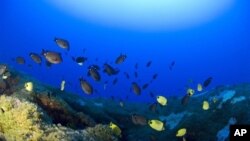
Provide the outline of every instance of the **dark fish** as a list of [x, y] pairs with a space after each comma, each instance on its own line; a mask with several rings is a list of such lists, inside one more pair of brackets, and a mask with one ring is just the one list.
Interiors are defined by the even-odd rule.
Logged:
[[51, 63], [47, 61], [46, 60], [46, 65], [47, 67], [51, 67], [52, 65], [52, 63]]
[[150, 97], [154, 98], [155, 96], [153, 92], [148, 93], [150, 94]]
[[89, 95], [93, 93], [93, 89], [89, 82], [88, 82], [85, 80], [81, 78], [78, 80], [80, 80], [80, 84], [83, 91], [85, 93]]
[[17, 58], [16, 56], [16, 62], [21, 65], [25, 64], [25, 59], [22, 57], [18, 56]]
[[70, 47], [69, 42], [67, 40], [60, 38], [54, 38], [54, 40], [59, 47], [65, 49], [67, 49], [69, 52]]
[[75, 57], [77, 58], [73, 57], [72, 56], [72, 60], [76, 62], [78, 65], [82, 66], [87, 59], [88, 58], [82, 57]]
[[138, 63], [135, 64], [135, 69], [138, 69]]
[[155, 113], [157, 109], [157, 103], [156, 102], [154, 103], [149, 106], [149, 110]]
[[138, 73], [136, 72], [134, 72], [135, 79], [136, 78], [138, 77]]
[[90, 76], [94, 79], [92, 80], [99, 81], [101, 80], [101, 77], [98, 71], [95, 66], [89, 66], [88, 72], [88, 76]]
[[120, 64], [124, 62], [127, 57], [125, 54], [119, 54], [121, 55], [117, 57], [115, 63], [116, 64]]
[[147, 125], [147, 119], [143, 116], [136, 114], [132, 114], [132, 118], [131, 116], [132, 120], [132, 122], [136, 125], [143, 125], [141, 126]]
[[213, 78], [211, 77], [207, 78], [203, 83], [203, 88], [205, 88], [210, 85], [211, 82]]
[[140, 95], [141, 93], [141, 89], [137, 83], [136, 82], [132, 82], [132, 90], [136, 95]]
[[119, 79], [115, 78], [112, 83], [113, 83], [114, 86], [117, 82], [118, 80]]
[[187, 105], [189, 101], [190, 97], [189, 95], [186, 95], [182, 98], [181, 103], [183, 105]]
[[5, 65], [0, 65], [0, 75], [3, 75], [7, 70], [7, 66]]
[[91, 65], [91, 67], [95, 68], [96, 70], [100, 70], [100, 67], [99, 66], [94, 64], [95, 65]]
[[41, 65], [42, 61], [42, 59], [39, 54], [31, 52], [29, 55], [34, 62], [40, 65]]
[[54, 64], [58, 64], [62, 62], [63, 60], [60, 53], [52, 51], [50, 51], [42, 50], [42, 54], [49, 63]]
[[145, 83], [142, 87], [143, 91], [145, 89], [150, 85], [147, 83]]
[[156, 72], [152, 77], [153, 81], [154, 80], [158, 77], [158, 74]]
[[126, 72], [124, 72], [125, 77], [128, 79], [130, 78], [129, 74]]
[[104, 65], [104, 72], [108, 74], [109, 76], [118, 74], [119, 72], [119, 70], [117, 69], [115, 69], [108, 64], [106, 62]]
[[174, 62], [173, 60], [169, 66], [169, 69], [172, 70], [175, 64], [175, 60]]
[[147, 62], [146, 67], [150, 67], [152, 63], [152, 61], [148, 61], [150, 62]]

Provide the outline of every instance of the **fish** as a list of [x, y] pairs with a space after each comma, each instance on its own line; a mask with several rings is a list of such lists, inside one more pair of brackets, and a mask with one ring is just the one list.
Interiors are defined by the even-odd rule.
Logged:
[[115, 78], [112, 83], [114, 86], [117, 82], [118, 80], [119, 79]]
[[7, 66], [5, 65], [0, 65], [0, 75], [3, 75], [7, 70]]
[[120, 64], [124, 62], [127, 57], [125, 54], [121, 54], [116, 58], [115, 63], [116, 64]]
[[24, 85], [25, 90], [29, 91], [27, 92], [32, 92], [33, 90], [33, 83], [31, 82], [26, 82]]
[[187, 131], [186, 128], [182, 128], [178, 130], [176, 134], [176, 137], [181, 137], [185, 136]]
[[62, 80], [61, 85], [61, 86], [60, 90], [63, 91], [64, 91], [65, 87], [65, 85], [66, 81], [64, 80]]
[[149, 107], [149, 109], [150, 111], [155, 113], [156, 111], [157, 113], [157, 105], [159, 105], [155, 102], [156, 103], [152, 103]]
[[54, 40], [57, 45], [61, 48], [66, 49], [69, 51], [70, 49], [70, 45], [68, 41], [64, 39], [55, 37]]
[[158, 74], [156, 73], [152, 76], [152, 80], [155, 80], [158, 76]]
[[162, 106], [166, 106], [167, 102], [167, 98], [163, 96], [157, 96], [157, 98], [156, 98], [158, 103]]
[[175, 61], [172, 61], [169, 66], [169, 70], [172, 70], [175, 64]]
[[147, 125], [147, 119], [143, 116], [136, 114], [132, 114], [131, 118], [133, 123], [136, 125], [143, 125], [141, 126]]
[[75, 57], [77, 58], [73, 57], [72, 56], [72, 60], [78, 64], [78, 65], [82, 66], [84, 63], [85, 62], [87, 61], [87, 58], [83, 57]]
[[31, 52], [29, 55], [34, 62], [40, 65], [41, 65], [42, 61], [42, 59], [39, 54]]
[[197, 91], [200, 92], [203, 90], [202, 86], [203, 85], [199, 84], [197, 86]]
[[147, 83], [145, 83], [142, 87], [143, 90], [147, 88], [148, 88], [149, 84]]
[[138, 74], [135, 70], [134, 75], [136, 79], [138, 76]]
[[122, 133], [121, 129], [119, 128], [120, 127], [115, 124], [111, 122], [110, 122], [109, 126], [114, 134], [115, 135], [119, 137], [121, 137], [121, 133]]
[[62, 62], [63, 60], [60, 53], [52, 51], [50, 51], [42, 50], [42, 54], [45, 58], [47, 60], [47, 64], [58, 64]]
[[212, 77], [208, 77], [203, 83], [203, 87], [205, 88], [209, 86], [213, 78]]
[[146, 67], [150, 67], [152, 63], [152, 61], [148, 61], [146, 65]]
[[151, 128], [157, 131], [164, 131], [165, 130], [165, 126], [164, 128], [165, 125], [164, 122], [161, 121], [156, 119], [151, 119], [153, 120], [149, 120], [148, 123]]
[[154, 93], [152, 92], [150, 92], [149, 95], [153, 98], [154, 97]]
[[192, 88], [188, 88], [186, 92], [187, 95], [192, 96], [195, 92]]
[[128, 79], [130, 78], [129, 74], [126, 72], [124, 72], [125, 77]]
[[134, 69], [138, 69], [138, 63], [136, 63], [134, 67], [136, 68]]
[[94, 79], [92, 80], [99, 81], [101, 80], [101, 77], [97, 69], [94, 65], [90, 66], [88, 68], [88, 74], [87, 75], [92, 77]]
[[136, 95], [140, 95], [141, 93], [141, 89], [137, 83], [136, 82], [132, 82], [132, 90]]
[[18, 64], [22, 65], [26, 63], [24, 62], [26, 62], [24, 58], [20, 56], [17, 56], [19, 57], [15, 57], [17, 58], [15, 59], [17, 64]]
[[105, 81], [103, 87], [104, 90], [106, 90], [108, 83], [108, 81]]
[[108, 64], [106, 62], [104, 65], [104, 68], [103, 72], [109, 75], [109, 76], [118, 74], [120, 70], [116, 69], [115, 69]]
[[202, 109], [204, 110], [208, 110], [209, 108], [209, 102], [207, 101], [203, 101]]
[[82, 78], [78, 79], [80, 80], [80, 84], [82, 89], [85, 94], [91, 95], [93, 92], [93, 87], [90, 85], [91, 84]]
[[124, 103], [121, 99], [119, 103], [120, 107], [124, 108], [122, 107], [124, 107]]
[[2, 75], [2, 79], [4, 79], [4, 80], [9, 78], [11, 75], [12, 74], [8, 71], [5, 71], [4, 75], [3, 73]]
[[189, 95], [184, 95], [184, 96], [181, 101], [182, 106], [183, 105], [187, 105], [189, 101], [190, 97]]

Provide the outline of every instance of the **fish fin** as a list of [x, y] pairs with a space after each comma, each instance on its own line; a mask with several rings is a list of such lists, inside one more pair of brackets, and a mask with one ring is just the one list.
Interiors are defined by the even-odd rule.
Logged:
[[47, 61], [46, 60], [46, 65], [47, 67], [51, 67], [52, 65], [52, 63], [51, 63]]
[[41, 55], [45, 56], [46, 52], [46, 50], [42, 49]]

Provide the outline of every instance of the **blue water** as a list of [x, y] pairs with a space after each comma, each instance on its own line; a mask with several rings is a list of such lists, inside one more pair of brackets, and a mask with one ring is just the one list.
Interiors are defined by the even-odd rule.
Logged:
[[[2, 63], [7, 63], [17, 69], [31, 75], [37, 79], [43, 82], [59, 88], [62, 79], [66, 79], [66, 90], [86, 96], [80, 88], [78, 79], [82, 76], [90, 82], [97, 91], [91, 97], [99, 96], [108, 97], [112, 95], [119, 99], [129, 96], [129, 100], [152, 101], [148, 93], [151, 91], [157, 94], [168, 96], [173, 95], [184, 95], [187, 87], [196, 88], [197, 83], [201, 83], [211, 75], [214, 79], [207, 89], [211, 89], [219, 85], [226, 85], [250, 82], [250, 39], [250, 10], [248, 1], [235, 1], [232, 7], [227, 11], [213, 20], [200, 25], [178, 30], [168, 31], [144, 31], [107, 26], [74, 17], [58, 9], [44, 1], [38, 1], [30, 0], [22, 1], [6, 0], [1, 2], [0, 7], [1, 16], [0, 29], [0, 59]], [[46, 68], [43, 57], [43, 65], [39, 66], [32, 61], [29, 56], [30, 51], [40, 53], [42, 49], [46, 49], [61, 52], [63, 57], [63, 63], [58, 65], [54, 65], [50, 68]], [[102, 65], [107, 62], [121, 70], [119, 75], [110, 77], [101, 72], [102, 82], [94, 82], [91, 78], [87, 76], [87, 67], [92, 64]], [[154, 73], [158, 73], [158, 77], [147, 89], [142, 92], [141, 96], [137, 96], [130, 91], [131, 82], [136, 81], [140, 86], [149, 81]], [[60, 48], [53, 42], [54, 37], [59, 37], [67, 39], [70, 42], [71, 48], [67, 55], [67, 51]], [[71, 56], [80, 56], [82, 55], [88, 58], [87, 62], [82, 68], [71, 60]], [[126, 54], [128, 57], [124, 64], [118, 65], [113, 64], [116, 58], [121, 53]], [[19, 65], [11, 60], [18, 56], [22, 56], [27, 60], [25, 65]], [[139, 64], [138, 72], [139, 78], [133, 78], [135, 62]], [[174, 60], [176, 63], [172, 71], [168, 70], [168, 65]], [[152, 60], [152, 66], [149, 68], [144, 67], [149, 60]], [[130, 75], [130, 81], [125, 78], [123, 72], [128, 72]], [[114, 78], [118, 78], [118, 83], [114, 86], [111, 84]], [[106, 80], [110, 81], [105, 91], [103, 85]], [[27, 66], [29, 64], [33, 65], [31, 68]], [[83, 54], [83, 49], [87, 50]], [[188, 81], [193, 80], [192, 84]], [[95, 61], [97, 57], [99, 61]]]

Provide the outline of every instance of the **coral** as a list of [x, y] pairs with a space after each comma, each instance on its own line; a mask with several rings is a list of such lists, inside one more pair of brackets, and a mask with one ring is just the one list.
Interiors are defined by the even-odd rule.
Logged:
[[244, 96], [238, 96], [240, 97], [236, 97], [231, 100], [231, 104], [234, 104], [242, 101], [246, 99], [246, 97]]
[[93, 126], [96, 124], [94, 120], [89, 116], [88, 115], [81, 112], [77, 112], [71, 108], [71, 106], [67, 104], [64, 100], [59, 97], [49, 96], [42, 94], [40, 94], [37, 98], [38, 105], [42, 107], [48, 114], [48, 115], [52, 117], [53, 121], [55, 124], [59, 123], [65, 126], [69, 126], [72, 128], [82, 128], [86, 126]]
[[[74, 130], [70, 128], [62, 126], [61, 124], [56, 125], [49, 122], [50, 120], [44, 112], [36, 105], [27, 101], [22, 101], [17, 98], [3, 95], [0, 98], [0, 140], [4, 140], [19, 141], [19, 140], [34, 141], [40, 140], [47, 141], [87, 141], [85, 140], [92, 141], [114, 141], [119, 140], [113, 136], [111, 129], [106, 125], [98, 125], [94, 127], [90, 127], [83, 130]], [[85, 116], [84, 114], [80, 116]]]
[[223, 104], [229, 100], [232, 99], [233, 96], [235, 95], [236, 91], [232, 90], [226, 90], [222, 92], [221, 92], [217, 98], [218, 99], [222, 99], [222, 100], [218, 106], [217, 108], [220, 108], [218, 109], [222, 108], [222, 104]]
[[85, 133], [86, 140], [91, 141], [118, 141], [118, 139], [114, 136], [112, 131], [110, 127], [107, 125], [103, 125], [99, 124], [94, 127], [91, 127], [84, 130], [84, 135]]
[[80, 141], [84, 140], [85, 137], [83, 133], [82, 134], [82, 130], [75, 130], [62, 126], [59, 124], [58, 125], [54, 125], [50, 126], [48, 125], [44, 127], [45, 131], [44, 130], [44, 134], [41, 138], [41, 140], [46, 141]]
[[190, 116], [191, 114], [192, 113], [184, 112], [180, 112], [182, 113], [177, 113], [179, 114], [172, 113], [168, 116], [161, 116], [158, 118], [162, 121], [166, 121], [167, 125], [171, 131], [173, 129], [178, 125], [185, 115]]
[[31, 103], [25, 101], [25, 102], [20, 101], [19, 99], [2, 95], [0, 98], [0, 130], [3, 134], [7, 140], [37, 140], [42, 136], [43, 132], [41, 129], [41, 121], [43, 114], [43, 112], [35, 105]]
[[229, 134], [229, 127], [231, 124], [235, 124], [236, 123], [236, 119], [234, 118], [230, 118], [227, 125], [225, 127], [218, 131], [217, 136], [217, 141], [224, 141], [228, 138]]

